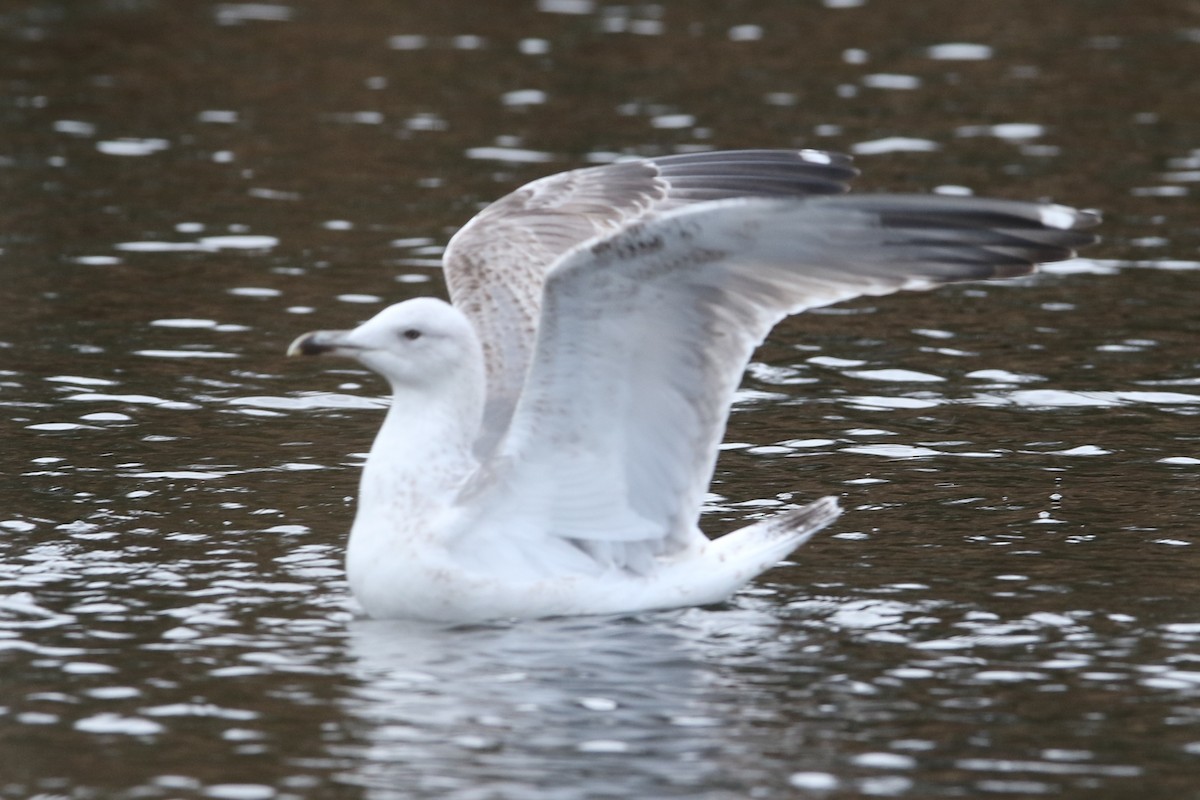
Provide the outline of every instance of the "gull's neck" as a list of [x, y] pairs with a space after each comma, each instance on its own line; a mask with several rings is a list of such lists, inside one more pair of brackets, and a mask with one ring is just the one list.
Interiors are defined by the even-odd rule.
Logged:
[[483, 383], [481, 374], [478, 381], [470, 380], [448, 392], [422, 391], [403, 386], [394, 386], [391, 405], [364, 467], [359, 498], [359, 514], [393, 510], [403, 515], [412, 514], [422, 516], [421, 509], [428, 511], [446, 503], [475, 466], [472, 446], [479, 434], [483, 404]]

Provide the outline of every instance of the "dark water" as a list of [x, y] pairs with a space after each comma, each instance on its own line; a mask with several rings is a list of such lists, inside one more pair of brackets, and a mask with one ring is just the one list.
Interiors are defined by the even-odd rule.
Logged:
[[[1200, 13], [1186, 0], [1151, 2], [683, 2], [613, 5], [588, 0], [476, 3], [213, 3], [115, 0], [0, 4], [0, 680], [0, 798], [344, 798], [1200, 797], [1200, 559], [1196, 527], [1200, 462], [1200, 213]], [[789, 502], [836, 492], [849, 510], [829, 532], [725, 606], [618, 619], [557, 620], [446, 631], [352, 619], [340, 564], [359, 464], [380, 419], [379, 382], [345, 365], [285, 362], [286, 342], [311, 327], [346, 327], [400, 298], [443, 291], [436, 260], [450, 233], [482, 203], [535, 176], [625, 153], [770, 146], [828, 147], [858, 154], [864, 190], [927, 191], [940, 186], [1104, 208], [1106, 243], [1032, 280], [864, 301], [787, 320], [759, 353], [734, 416], [704, 526], [717, 534]]]

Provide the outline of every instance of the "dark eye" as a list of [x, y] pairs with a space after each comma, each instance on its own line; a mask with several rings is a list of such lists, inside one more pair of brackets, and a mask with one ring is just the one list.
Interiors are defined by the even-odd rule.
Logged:
[[418, 339], [422, 336], [422, 332], [417, 329], [410, 329], [403, 330], [402, 336], [409, 340], [414, 340]]

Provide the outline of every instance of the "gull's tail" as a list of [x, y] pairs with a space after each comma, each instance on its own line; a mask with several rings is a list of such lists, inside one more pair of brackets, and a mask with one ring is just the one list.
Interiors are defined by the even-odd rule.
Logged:
[[837, 518], [842, 513], [836, 497], [827, 496], [804, 506], [764, 520], [721, 537], [712, 542], [712, 554], [737, 573], [743, 583], [776, 564]]
[[654, 609], [724, 602], [744, 585], [766, 570], [772, 567], [840, 515], [841, 511], [835, 497], [827, 496], [807, 505], [775, 516], [707, 542], [698, 556], [679, 561], [657, 574], [645, 596], [632, 602], [626, 597], [622, 608]]

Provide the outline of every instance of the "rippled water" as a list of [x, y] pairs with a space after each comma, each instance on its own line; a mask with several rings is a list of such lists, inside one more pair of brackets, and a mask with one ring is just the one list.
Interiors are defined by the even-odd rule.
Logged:
[[[145, 2], [24, 3], [0, 9], [0, 186], [0, 298], [0, 797], [161, 798], [994, 797], [1200, 797], [1200, 559], [1197, 555], [1200, 365], [1197, 89], [1200, 20], [1186, 2], [811, 3], [668, 2], [629, 6], [571, 0], [472, 5]], [[1007, 197], [1045, 197], [1106, 210], [1105, 244], [1031, 279], [863, 301], [786, 320], [756, 356], [738, 405], [703, 524], [715, 535], [788, 503], [837, 492], [849, 510], [829, 531], [725, 606], [613, 619], [554, 620], [447, 630], [353, 619], [340, 566], [359, 468], [383, 408], [377, 379], [348, 365], [285, 362], [285, 344], [304, 329], [347, 326], [400, 298], [441, 292], [440, 247], [480, 203], [540, 174], [625, 153], [750, 146], [827, 147], [857, 154], [866, 191], [959, 187]]]

